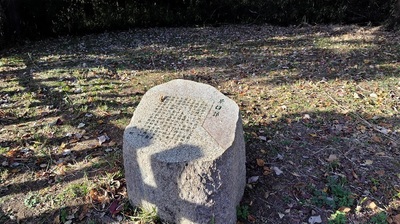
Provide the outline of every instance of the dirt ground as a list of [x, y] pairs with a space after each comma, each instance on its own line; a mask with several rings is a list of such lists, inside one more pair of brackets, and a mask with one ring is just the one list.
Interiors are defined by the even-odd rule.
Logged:
[[277, 27], [266, 25], [232, 25], [219, 27], [141, 29], [76, 37], [63, 37], [24, 44], [1, 52], [0, 69], [0, 223], [161, 223], [150, 213], [128, 205], [122, 160], [122, 134], [143, 94], [153, 86], [177, 78], [188, 79], [212, 85], [237, 102], [241, 110], [246, 140], [246, 165], [248, 181], [243, 199], [238, 209], [238, 223], [400, 223], [400, 114], [400, 34], [383, 31], [381, 27], [326, 26]]

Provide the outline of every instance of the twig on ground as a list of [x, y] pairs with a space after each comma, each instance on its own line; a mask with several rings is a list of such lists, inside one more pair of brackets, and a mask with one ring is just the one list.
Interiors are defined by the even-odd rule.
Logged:
[[377, 125], [372, 124], [366, 120], [359, 114], [357, 112], [351, 111], [347, 108], [344, 107], [340, 105], [341, 104], [325, 91], [323, 92], [335, 103], [337, 107], [344, 111], [348, 112], [352, 114], [358, 119], [368, 126], [368, 127], [373, 129], [373, 130], [378, 132], [385, 136], [385, 137], [389, 139], [397, 144], [400, 144], [400, 142], [397, 140], [393, 138], [387, 134], [382, 132], [377, 126]]
[[41, 71], [41, 68], [37, 65], [36, 64], [32, 58], [32, 57], [31, 53], [27, 53], [29, 58], [31, 62], [37, 69]]

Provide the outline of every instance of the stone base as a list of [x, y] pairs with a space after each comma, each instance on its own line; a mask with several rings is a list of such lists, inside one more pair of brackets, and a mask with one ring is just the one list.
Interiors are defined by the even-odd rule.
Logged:
[[176, 223], [215, 223], [232, 224], [236, 223], [236, 208], [240, 201], [243, 194], [246, 180], [245, 173], [245, 147], [242, 126], [238, 106], [231, 100], [212, 87], [207, 85], [183, 80], [175, 80], [151, 89], [146, 93], [138, 106], [130, 123], [125, 130], [123, 152], [126, 179], [129, 199], [134, 206], [138, 206], [148, 210], [156, 209], [160, 218], [166, 221]]

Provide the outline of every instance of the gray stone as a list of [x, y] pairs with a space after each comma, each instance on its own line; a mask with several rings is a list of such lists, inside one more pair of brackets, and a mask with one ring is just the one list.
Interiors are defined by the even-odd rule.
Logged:
[[217, 223], [230, 224], [236, 223], [236, 208], [242, 197], [246, 183], [245, 166], [245, 148], [241, 118], [237, 104], [213, 87], [208, 85], [185, 80], [174, 80], [150, 89], [143, 97], [136, 109], [130, 123], [126, 128], [124, 134], [123, 153], [126, 179], [129, 199], [132, 204], [148, 210], [156, 209], [158, 215], [163, 220], [176, 223]]

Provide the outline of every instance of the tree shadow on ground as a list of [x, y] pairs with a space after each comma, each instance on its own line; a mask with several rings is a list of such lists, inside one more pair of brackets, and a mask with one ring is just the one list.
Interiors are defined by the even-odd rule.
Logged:
[[[362, 205], [365, 198], [379, 198], [378, 203], [382, 206], [387, 206], [395, 201], [396, 189], [400, 182], [397, 176], [399, 165], [397, 158], [400, 154], [399, 148], [398, 133], [389, 127], [400, 125], [400, 117], [383, 118], [379, 121], [368, 122], [359, 118], [356, 113], [341, 114], [334, 111], [328, 112], [306, 111], [300, 114], [288, 114], [272, 122], [260, 124], [248, 124], [244, 126], [247, 146], [247, 177], [258, 176], [258, 181], [250, 184], [246, 189], [242, 205], [250, 205], [250, 214], [258, 218], [257, 223], [264, 223], [278, 220], [282, 223], [295, 223], [307, 220], [314, 211], [323, 218], [323, 223], [327, 223], [332, 211], [340, 207], [336, 200], [343, 199], [336, 193], [329, 190], [331, 178], [342, 178], [345, 182], [343, 189], [348, 190], [354, 203], [345, 205], [353, 209], [357, 204]], [[335, 199], [336, 205], [329, 204], [319, 193], [326, 191], [326, 196]], [[348, 219], [368, 222], [367, 217], [359, 217], [355, 214], [349, 214]], [[396, 214], [397, 209], [388, 210], [388, 217], [391, 212]], [[291, 212], [284, 213], [281, 208], [291, 209]], [[372, 165], [365, 161], [374, 161]], [[389, 125], [385, 128], [379, 125]], [[283, 217], [278, 216], [285, 213]]]
[[[28, 108], [39, 109], [51, 104], [52, 110], [32, 116], [28, 113], [20, 115], [9, 113], [2, 119], [1, 127], [18, 127], [17, 132], [26, 133], [19, 137], [11, 136], [1, 140], [0, 148], [8, 150], [0, 156], [2, 163], [1, 171], [2, 175], [2, 185], [0, 195], [4, 200], [2, 210], [4, 210], [4, 217], [14, 217], [13, 220], [4, 220], [8, 223], [38, 221], [47, 222], [53, 222], [55, 218], [60, 218], [60, 212], [64, 211], [69, 214], [74, 210], [83, 212], [89, 213], [87, 207], [94, 208], [93, 204], [85, 204], [90, 198], [80, 199], [81, 204], [75, 205], [76, 200], [62, 201], [60, 205], [65, 208], [48, 210], [40, 208], [57, 201], [56, 197], [63, 194], [71, 183], [85, 179], [98, 182], [100, 177], [123, 170], [121, 159], [122, 154], [121, 143], [123, 130], [120, 126], [112, 124], [113, 120], [130, 119], [131, 113], [127, 113], [126, 108], [133, 107], [139, 102], [134, 100], [123, 103], [119, 103], [112, 100], [104, 100], [99, 98], [91, 101], [89, 105], [82, 103], [71, 104], [65, 101], [65, 96], [74, 95], [53, 91], [34, 78], [34, 72], [22, 68], [15, 76], [21, 89], [24, 88], [23, 93], [32, 93], [32, 99], [28, 101], [29, 105], [22, 105]], [[26, 208], [25, 201], [27, 194], [34, 192], [42, 197], [32, 209]], [[95, 212], [93, 218], [107, 223], [112, 220], [111, 215], [103, 216]], [[91, 112], [99, 105], [105, 106], [105, 111], [95, 115]], [[125, 96], [109, 92], [103, 97], [112, 99]], [[98, 143], [98, 136], [105, 136], [111, 140], [101, 144]], [[80, 122], [84, 122], [88, 125], [84, 129], [78, 130], [74, 129]], [[122, 109], [117, 113], [110, 114], [106, 112], [107, 108]], [[101, 89], [91, 92], [92, 94], [101, 95]], [[20, 106], [15, 106], [14, 111], [23, 110]], [[19, 101], [9, 102], [12, 108]], [[108, 193], [111, 200], [118, 199]], [[45, 194], [46, 189], [54, 193]], [[106, 214], [108, 209], [101, 208]], [[68, 134], [66, 130], [74, 131]], [[81, 111], [80, 107], [87, 107]], [[109, 221], [103, 221], [108, 217]], [[11, 178], [11, 182], [6, 180]], [[14, 202], [19, 199], [19, 203]]]
[[[395, 76], [398, 72], [398, 54], [393, 54], [393, 49], [399, 49], [399, 45], [395, 34], [352, 26], [342, 27], [337, 26], [294, 28], [274, 28], [267, 26], [230, 26], [221, 28], [153, 29], [131, 31], [123, 33], [109, 33], [96, 36], [91, 35], [79, 38], [64, 39], [52, 43], [46, 51], [37, 51], [34, 45], [40, 45], [40, 42], [24, 49], [30, 53], [22, 53], [25, 63], [31, 69], [44, 71], [74, 69], [86, 74], [92, 69], [103, 67], [107, 73], [116, 74], [122, 70], [145, 72], [175, 72], [190, 73], [194, 69], [214, 69], [214, 72], [205, 72], [207, 76], [217, 78], [221, 76], [231, 77], [235, 74], [240, 73], [245, 76], [255, 75], [268, 77], [268, 83], [293, 82], [303, 79], [351, 79], [360, 80], [368, 78], [380, 78]], [[285, 72], [291, 74], [284, 77], [280, 76], [274, 77], [275, 72]], [[22, 52], [16, 52], [5, 56], [19, 58]], [[9, 73], [2, 71], [0, 77]]]
[[[328, 26], [320, 27], [288, 28], [265, 26], [229, 26], [220, 28], [151, 29], [77, 37], [64, 37], [59, 39], [36, 42], [26, 46], [1, 52], [0, 127], [0, 147], [21, 153], [24, 148], [32, 149], [36, 153], [20, 163], [26, 163], [16, 174], [11, 167], [4, 168], [13, 178], [41, 171], [40, 161], [53, 161], [64, 158], [62, 144], [68, 144], [74, 156], [72, 164], [83, 163], [89, 158], [104, 156], [104, 149], [122, 147], [122, 129], [128, 122], [143, 93], [150, 87], [174, 78], [183, 78], [208, 83], [214, 86], [224, 85], [231, 81], [256, 80], [259, 87], [266, 88], [308, 80], [314, 81], [347, 80], [360, 81], [374, 79], [398, 78], [400, 51], [398, 37], [392, 34], [369, 28]], [[309, 181], [318, 187], [324, 182], [317, 182], [321, 172], [347, 174], [346, 168], [353, 169], [359, 178], [352, 178], [360, 184], [371, 184], [369, 169], [358, 169], [355, 165], [366, 161], [355, 161], [354, 158], [370, 159], [377, 150], [384, 151], [389, 158], [396, 158], [396, 149], [390, 138], [396, 139], [396, 135], [388, 136], [353, 118], [354, 124], [346, 122], [351, 116], [334, 112], [308, 111], [303, 114], [293, 113], [279, 119], [271, 119], [267, 113], [259, 122], [250, 122], [245, 125], [245, 133], [248, 139], [248, 176], [259, 175], [263, 178], [252, 187], [247, 189], [244, 203], [252, 204], [251, 212], [262, 217], [269, 217], [276, 213], [272, 205], [276, 202], [287, 205], [289, 200], [299, 211], [299, 219], [304, 220], [308, 210], [300, 215], [301, 207], [296, 198], [304, 197], [305, 202], [313, 196], [306, 192], [302, 196], [303, 183]], [[47, 180], [31, 180], [5, 184], [9, 188], [1, 194], [21, 194], [30, 191], [39, 191], [52, 186]], [[75, 174], [64, 180], [64, 184], [81, 178], [86, 171], [93, 180], [105, 173], [110, 166], [102, 167], [99, 172], [95, 172], [99, 167], [93, 164], [86, 168], [74, 170]], [[328, 172], [326, 157], [340, 151], [340, 167]], [[245, 97], [232, 88], [224, 93], [233, 97], [240, 104]], [[27, 217], [22, 220], [47, 219], [52, 212], [46, 212]], [[276, 166], [285, 171], [282, 176], [269, 175], [267, 170]], [[113, 140], [97, 147], [98, 137], [105, 133]], [[399, 118], [394, 116], [383, 119], [394, 127], [399, 127]], [[293, 186], [293, 196], [282, 195], [281, 186]], [[261, 156], [267, 163], [265, 170], [254, 163]], [[391, 185], [398, 184], [389, 169], [387, 177]], [[4, 161], [14, 156], [2, 151], [0, 159]], [[247, 113], [247, 108], [241, 104], [245, 117], [250, 117], [255, 113]], [[75, 128], [82, 122], [87, 124], [85, 131]], [[376, 164], [383, 169], [383, 157], [378, 157]], [[312, 159], [319, 161], [320, 169], [312, 167]], [[372, 193], [378, 198], [381, 192], [391, 191], [387, 188]], [[87, 142], [76, 138], [76, 134], [88, 137]], [[47, 156], [41, 156], [39, 148], [51, 153]], [[72, 136], [66, 138], [67, 130], [73, 131]], [[121, 149], [111, 153], [120, 156]], [[309, 114], [312, 119], [304, 119], [305, 114]], [[58, 118], [62, 121], [63, 125], [57, 125]], [[356, 150], [359, 155], [350, 157]], [[384, 204], [390, 199], [385, 195]], [[23, 154], [18, 154], [16, 158], [23, 158]], [[282, 154], [288, 159], [280, 160]], [[271, 196], [261, 200], [267, 193]], [[265, 209], [265, 203], [272, 208]], [[386, 130], [394, 130], [387, 125]], [[263, 208], [257, 211], [257, 205]], [[385, 177], [377, 176], [384, 181]]]

